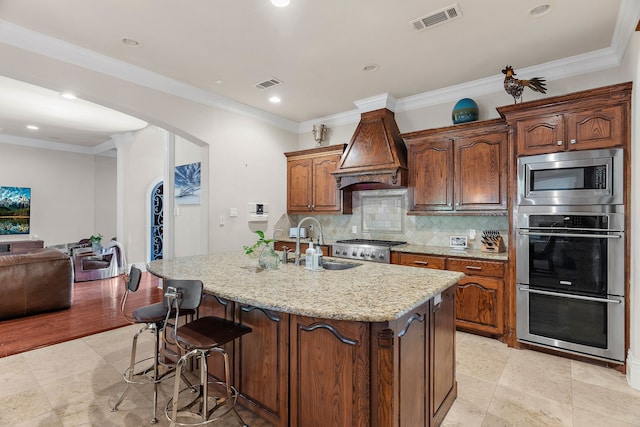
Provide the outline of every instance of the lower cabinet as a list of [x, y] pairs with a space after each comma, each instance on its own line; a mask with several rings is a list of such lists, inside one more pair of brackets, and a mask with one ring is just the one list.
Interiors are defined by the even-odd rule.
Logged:
[[291, 329], [290, 426], [371, 426], [369, 408], [369, 329], [367, 323], [338, 321], [311, 318], [300, 316], [291, 316]]
[[289, 390], [288, 386], [289, 370], [289, 315], [260, 308], [238, 304], [236, 311], [236, 320], [252, 328], [252, 332], [241, 337], [238, 344], [239, 350], [237, 354], [236, 385], [241, 392], [242, 403], [256, 413], [276, 426], [288, 426], [288, 412]]
[[504, 305], [503, 301], [505, 264], [500, 261], [489, 261], [472, 258], [456, 258], [412, 253], [392, 252], [392, 263], [425, 268], [442, 269], [462, 272], [467, 275], [458, 282], [456, 293], [456, 305], [455, 309], [456, 327], [461, 330], [499, 337], [504, 333]]
[[[251, 327], [252, 332], [235, 341], [227, 350], [233, 361], [233, 383], [240, 393], [239, 403], [277, 427], [302, 426], [308, 427], [345, 426], [413, 427], [439, 425], [457, 397], [457, 384], [455, 378], [455, 309], [456, 287], [450, 288], [398, 319], [387, 322], [363, 322], [314, 318], [277, 312], [226, 301], [208, 294], [203, 299], [199, 315], [227, 316]], [[221, 357], [214, 354], [211, 361], [212, 377], [223, 378], [216, 359]]]
[[457, 325], [459, 329], [498, 336], [503, 335], [504, 325], [503, 317], [504, 307], [503, 301], [504, 283], [504, 263], [500, 262], [463, 258], [447, 258], [446, 269], [465, 273], [467, 276], [458, 282], [456, 312]]

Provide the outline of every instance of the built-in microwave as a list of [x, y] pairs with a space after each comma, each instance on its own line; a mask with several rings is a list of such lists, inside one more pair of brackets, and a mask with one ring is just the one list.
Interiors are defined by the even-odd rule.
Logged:
[[623, 183], [624, 179], [623, 160], [623, 149], [610, 149], [575, 151], [520, 157], [518, 161], [518, 191], [517, 202], [518, 206], [535, 205], [623, 205]]

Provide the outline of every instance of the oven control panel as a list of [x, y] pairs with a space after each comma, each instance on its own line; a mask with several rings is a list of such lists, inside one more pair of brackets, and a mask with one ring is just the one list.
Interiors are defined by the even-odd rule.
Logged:
[[332, 244], [332, 256], [342, 258], [362, 260], [383, 263], [390, 263], [390, 249], [387, 247], [380, 247], [369, 245], [353, 245], [337, 243]]

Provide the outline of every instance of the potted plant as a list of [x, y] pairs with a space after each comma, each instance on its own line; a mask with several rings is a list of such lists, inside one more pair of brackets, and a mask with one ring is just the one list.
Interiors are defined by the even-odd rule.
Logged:
[[254, 245], [250, 246], [243, 246], [246, 255], [251, 255], [257, 253], [257, 251], [261, 246], [265, 246], [261, 252], [258, 261], [260, 267], [268, 269], [277, 269], [279, 261], [278, 255], [270, 245], [274, 240], [272, 239], [265, 239], [264, 231], [258, 230], [254, 232], [258, 235], [258, 239]]
[[101, 241], [103, 236], [100, 234], [96, 234], [98, 235], [94, 235], [90, 236], [89, 241], [91, 242], [92, 246], [92, 250], [97, 253], [98, 252], [102, 249]]

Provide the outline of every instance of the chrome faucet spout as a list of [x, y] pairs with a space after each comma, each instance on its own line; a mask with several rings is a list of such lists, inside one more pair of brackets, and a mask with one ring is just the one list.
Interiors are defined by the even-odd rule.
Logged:
[[320, 223], [316, 218], [312, 217], [305, 217], [299, 221], [297, 226], [296, 245], [295, 254], [294, 252], [295, 265], [300, 265], [301, 252], [300, 247], [300, 229], [303, 223], [307, 221], [312, 221], [316, 223], [318, 227], [318, 232], [319, 234], [318, 241], [320, 245], [324, 245], [324, 239], [323, 234], [322, 227]]

